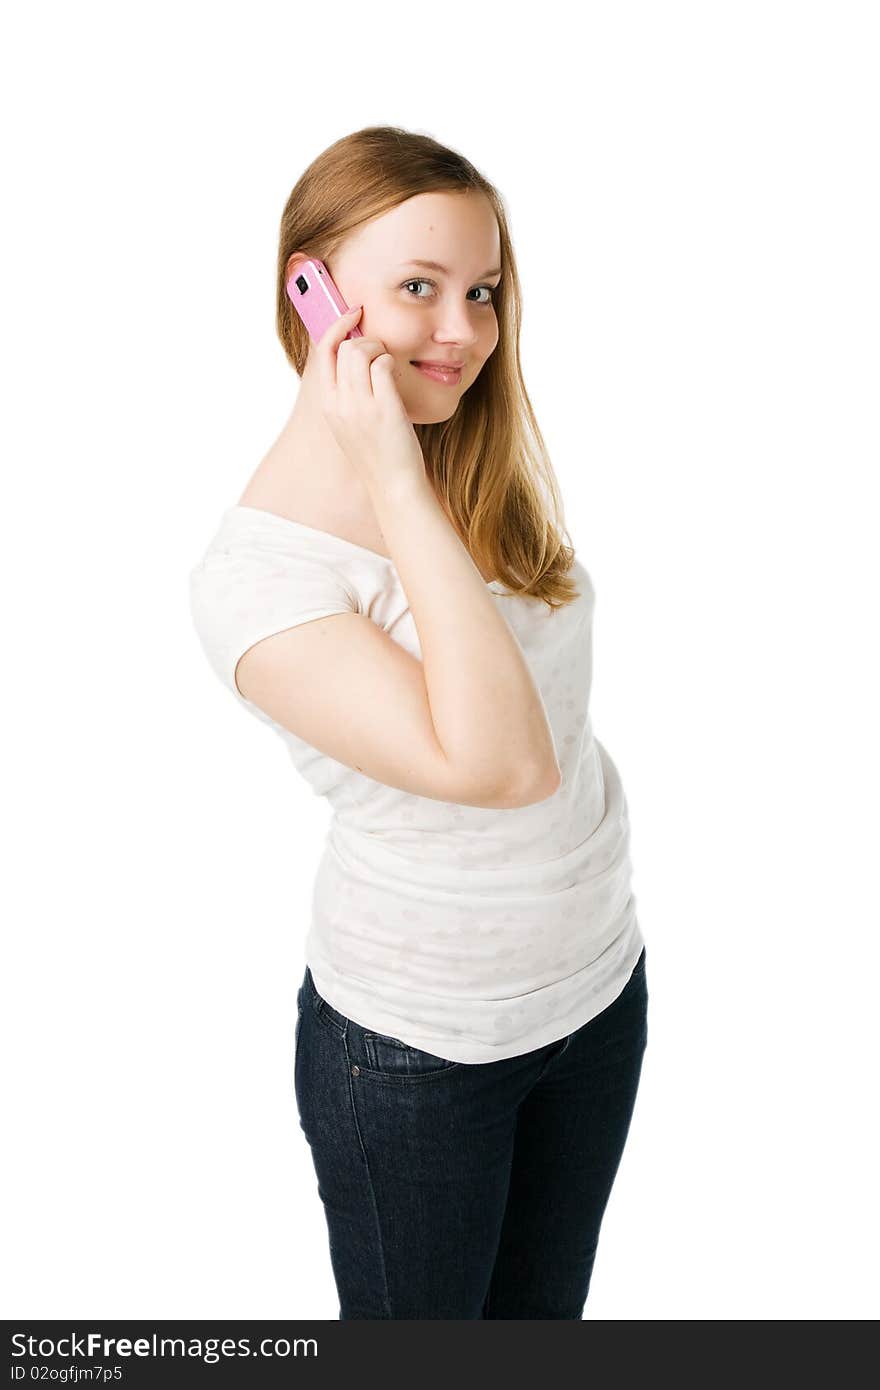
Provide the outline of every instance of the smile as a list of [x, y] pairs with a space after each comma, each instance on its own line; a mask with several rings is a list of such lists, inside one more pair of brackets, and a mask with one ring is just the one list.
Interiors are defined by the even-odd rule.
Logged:
[[431, 366], [417, 362], [412, 362], [414, 366], [427, 378], [445, 385], [455, 385], [460, 383], [462, 375], [462, 369], [450, 370], [435, 366]]

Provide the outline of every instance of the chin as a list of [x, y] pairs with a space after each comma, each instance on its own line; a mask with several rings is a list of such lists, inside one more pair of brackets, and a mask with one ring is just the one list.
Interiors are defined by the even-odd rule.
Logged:
[[411, 423], [421, 425], [442, 423], [451, 418], [458, 406], [458, 401], [446, 411], [435, 410], [429, 411], [423, 408], [417, 408], [407, 412]]
[[442, 423], [450, 419], [455, 413], [463, 397], [464, 392], [448, 391], [449, 399], [445, 409], [442, 401], [432, 401], [428, 404], [424, 401], [405, 403], [409, 419], [412, 424], [429, 424]]

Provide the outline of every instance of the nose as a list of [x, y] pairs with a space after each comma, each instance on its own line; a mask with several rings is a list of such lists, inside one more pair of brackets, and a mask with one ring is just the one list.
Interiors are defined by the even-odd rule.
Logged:
[[454, 344], [466, 350], [479, 340], [473, 322], [466, 310], [447, 305], [437, 310], [434, 319], [432, 335], [433, 340], [439, 343]]

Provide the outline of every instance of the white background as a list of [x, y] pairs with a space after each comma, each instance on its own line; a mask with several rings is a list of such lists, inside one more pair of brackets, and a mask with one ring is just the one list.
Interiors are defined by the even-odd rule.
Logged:
[[293, 1093], [294, 1022], [312, 880], [328, 818], [270, 729], [247, 717], [209, 670], [190, 622], [186, 576], [290, 412], [298, 383], [274, 334], [275, 263], [280, 212], [299, 174], [332, 140], [374, 122], [418, 129], [463, 152], [501, 189], [524, 285], [524, 375], [560, 481], [570, 533], [597, 589], [593, 726], [620, 768], [630, 805], [635, 891], [647, 947], [650, 1035], [631, 1132], [605, 1218], [585, 1319], [863, 1319], [877, 1316], [877, 670], [878, 272], [877, 7], [851, 3], [616, 3], [467, 6], [452, 13], [400, 3], [309, 11], [280, 3], [24, 6], [4, 23], [3, 492], [5, 899], [3, 1030], [6, 1085], [4, 1317], [337, 1318], [325, 1220]]

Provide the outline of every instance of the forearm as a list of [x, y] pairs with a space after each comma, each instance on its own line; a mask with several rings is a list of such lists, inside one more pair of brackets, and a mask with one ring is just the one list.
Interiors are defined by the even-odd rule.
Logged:
[[410, 604], [419, 638], [428, 700], [438, 742], [446, 758], [477, 786], [493, 789], [540, 787], [551, 782], [557, 763], [553, 739], [541, 698], [520, 646], [462, 541], [446, 516], [428, 481], [406, 478], [370, 488], [379, 524]]

